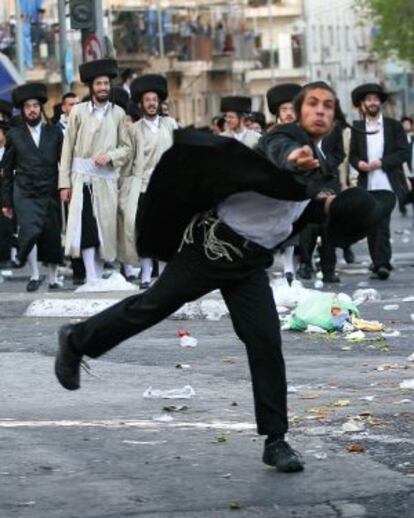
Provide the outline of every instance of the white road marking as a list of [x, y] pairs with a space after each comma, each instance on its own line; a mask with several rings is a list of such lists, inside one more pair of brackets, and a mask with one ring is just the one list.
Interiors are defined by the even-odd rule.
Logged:
[[49, 428], [56, 427], [105, 428], [115, 429], [124, 428], [152, 429], [161, 427], [165, 428], [187, 428], [203, 430], [219, 430], [242, 431], [256, 430], [256, 426], [252, 423], [240, 422], [229, 422], [215, 421], [210, 423], [200, 422], [185, 422], [185, 421], [165, 423], [156, 423], [152, 420], [125, 420], [119, 419], [105, 420], [24, 420], [0, 419], [0, 428]]

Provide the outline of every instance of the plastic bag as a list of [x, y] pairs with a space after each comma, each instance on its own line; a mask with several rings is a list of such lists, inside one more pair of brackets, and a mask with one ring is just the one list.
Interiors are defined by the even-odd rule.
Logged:
[[358, 316], [359, 312], [353, 301], [339, 300], [335, 294], [331, 293], [323, 293], [315, 292], [304, 300], [300, 302], [292, 314], [289, 324], [289, 328], [295, 330], [303, 331], [310, 325], [317, 326], [328, 331], [332, 331], [336, 329], [336, 325], [332, 316], [332, 307], [338, 308], [342, 311], [347, 311], [354, 315]]

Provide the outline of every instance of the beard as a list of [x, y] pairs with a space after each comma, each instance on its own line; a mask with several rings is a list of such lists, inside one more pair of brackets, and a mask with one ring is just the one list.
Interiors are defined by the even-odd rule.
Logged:
[[41, 121], [41, 115], [38, 116], [38, 117], [34, 119], [32, 118], [28, 118], [25, 116], [23, 117], [25, 121], [29, 126], [34, 127], [38, 125]]
[[368, 107], [366, 104], [365, 106], [365, 110], [367, 115], [371, 117], [375, 117], [378, 115], [380, 111], [380, 107], [378, 106], [374, 106]]
[[109, 99], [109, 92], [105, 91], [105, 92], [94, 93], [93, 96], [96, 100], [97, 102], [102, 103], [107, 102]]

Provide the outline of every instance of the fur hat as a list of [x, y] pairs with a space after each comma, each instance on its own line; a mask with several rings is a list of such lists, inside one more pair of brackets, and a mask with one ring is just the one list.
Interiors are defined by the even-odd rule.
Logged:
[[42, 104], [46, 103], [47, 99], [47, 90], [45, 85], [40, 83], [29, 83], [17, 86], [12, 92], [12, 97], [13, 103], [16, 108], [21, 108], [25, 101], [32, 99], [36, 99]]
[[367, 83], [359, 86], [354, 89], [351, 94], [352, 101], [353, 105], [357, 108], [366, 95], [370, 94], [374, 94], [378, 95], [382, 104], [388, 99], [388, 95], [379, 84], [373, 83]]
[[286, 83], [284, 84], [276, 85], [269, 89], [266, 94], [268, 107], [269, 111], [276, 116], [280, 105], [287, 102], [292, 102], [293, 98], [300, 92], [302, 88], [299, 84], [293, 83]]
[[226, 112], [247, 113], [251, 113], [251, 108], [252, 102], [250, 97], [240, 96], [229, 96], [221, 99], [221, 103], [220, 108], [221, 112], [226, 113]]
[[157, 93], [161, 102], [167, 99], [168, 95], [168, 86], [167, 81], [164, 76], [157, 74], [146, 74], [136, 78], [132, 82], [130, 87], [131, 91], [131, 97], [133, 101], [137, 103], [140, 102], [143, 95], [148, 92], [153, 92]]
[[13, 107], [12, 103], [2, 99], [0, 99], [0, 113], [2, 113], [9, 117], [10, 119], [12, 116], [13, 111]]
[[103, 76], [107, 76], [111, 79], [117, 77], [118, 73], [118, 68], [117, 61], [113, 59], [100, 59], [81, 64], [79, 67], [80, 78], [82, 82], [86, 84], [91, 82], [97, 77]]

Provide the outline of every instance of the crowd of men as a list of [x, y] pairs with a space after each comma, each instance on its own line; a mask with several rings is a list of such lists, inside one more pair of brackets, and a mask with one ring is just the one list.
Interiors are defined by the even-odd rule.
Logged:
[[[0, 100], [1, 213], [0, 218], [0, 262], [20, 268], [28, 264], [31, 273], [26, 291], [37, 291], [42, 283], [38, 262], [48, 265], [48, 289], [57, 290], [62, 287], [58, 277], [58, 266], [70, 259], [74, 285], [100, 282], [105, 264], [120, 264], [120, 270], [129, 282], [139, 282], [142, 290], [148, 289], [158, 273], [158, 264], [155, 258], [137, 255], [137, 229], [151, 176], [164, 153], [172, 146], [177, 123], [168, 113], [168, 90], [165, 78], [154, 73], [137, 77], [130, 70], [123, 72], [123, 86], [112, 85], [118, 73], [116, 60], [104, 59], [80, 65], [80, 79], [89, 89], [89, 95], [81, 102], [75, 93], [65, 93], [51, 125], [45, 115], [44, 106], [48, 99], [46, 85], [35, 83], [18, 86], [12, 93], [13, 104]], [[413, 200], [411, 193], [414, 179], [413, 120], [405, 116], [401, 122], [384, 116], [382, 109], [389, 96], [379, 84], [363, 84], [352, 91], [352, 100], [361, 117], [351, 127], [346, 123], [336, 99], [337, 118], [334, 126], [313, 136], [298, 109], [298, 101], [304, 89], [295, 83], [273, 86], [267, 93], [268, 109], [274, 117], [273, 123], [267, 126], [264, 114], [252, 111], [251, 98], [242, 96], [224, 97], [221, 102], [221, 116], [213, 117], [210, 130], [214, 134], [236, 140], [263, 155], [282, 170], [299, 169], [305, 176], [320, 167], [324, 180], [319, 196], [335, 195], [355, 184], [368, 191], [386, 211], [385, 216], [367, 234], [373, 277], [386, 280], [391, 272], [390, 218], [396, 199], [402, 214]], [[296, 276], [309, 280], [314, 273], [314, 257], [317, 244], [324, 283], [340, 282], [336, 269], [336, 250], [341, 245], [346, 262], [354, 262], [354, 256], [346, 237], [346, 229], [334, 241], [329, 232], [329, 221], [306, 224], [301, 232], [282, 240], [275, 247], [272, 238], [275, 229], [269, 227], [259, 244], [282, 255], [285, 276], [290, 285]], [[271, 140], [270, 149], [277, 140], [293, 148], [286, 135], [301, 146], [300, 156], [290, 157], [288, 161], [276, 157], [265, 147]], [[233, 207], [218, 207], [219, 218], [225, 221], [232, 221]], [[242, 235], [249, 239], [255, 232], [253, 217], [250, 230], [243, 227]], [[306, 128], [308, 139], [294, 133], [295, 128]], [[256, 199], [258, 210], [266, 210], [266, 201]], [[384, 191], [393, 192], [392, 203]], [[280, 224], [283, 228], [284, 214], [280, 214]], [[238, 223], [233, 221], [232, 227], [237, 231]]]

